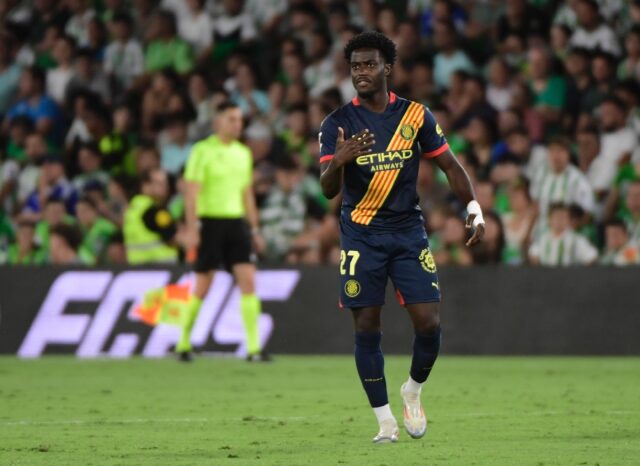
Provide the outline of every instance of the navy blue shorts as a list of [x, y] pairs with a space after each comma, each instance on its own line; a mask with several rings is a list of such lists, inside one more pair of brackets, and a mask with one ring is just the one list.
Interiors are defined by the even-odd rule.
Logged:
[[401, 305], [432, 302], [439, 302], [441, 298], [435, 262], [430, 249], [425, 229], [421, 226], [406, 231], [387, 233], [373, 233], [361, 232], [347, 224], [341, 224], [341, 253], [340, 268], [341, 286], [340, 303], [342, 307], [355, 308], [384, 305], [385, 293], [388, 277], [392, 280], [396, 293]]

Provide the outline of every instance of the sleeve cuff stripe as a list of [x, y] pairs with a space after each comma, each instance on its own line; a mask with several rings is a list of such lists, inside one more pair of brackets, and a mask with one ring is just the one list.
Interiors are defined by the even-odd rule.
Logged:
[[444, 145], [434, 151], [428, 152], [423, 153], [423, 156], [427, 158], [432, 158], [436, 157], [440, 155], [444, 152], [449, 149], [449, 147], [448, 143], [445, 143]]
[[330, 161], [335, 156], [332, 154], [328, 154], [330, 155], [325, 155], [320, 157], [320, 163], [324, 163]]

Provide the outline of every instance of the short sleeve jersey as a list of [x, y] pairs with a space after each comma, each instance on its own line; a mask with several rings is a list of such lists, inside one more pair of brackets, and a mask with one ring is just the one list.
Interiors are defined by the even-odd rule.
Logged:
[[387, 108], [381, 113], [372, 112], [361, 105], [357, 97], [349, 103], [333, 112], [323, 121], [319, 134], [321, 163], [328, 162], [333, 158], [339, 126], [343, 128], [345, 139], [365, 129], [374, 133], [376, 143], [369, 154], [360, 156], [344, 167], [343, 196], [341, 214], [341, 221], [373, 231], [385, 232], [412, 228], [423, 223], [416, 188], [420, 157], [433, 158], [445, 152], [449, 147], [442, 131], [431, 113], [424, 105], [398, 97], [390, 92]]
[[184, 176], [185, 180], [199, 183], [201, 187], [199, 193], [196, 204], [197, 215], [201, 217], [214, 218], [242, 218], [246, 215], [243, 198], [245, 189], [251, 184], [253, 161], [250, 149], [242, 143], [235, 141], [225, 144], [217, 136], [213, 135], [195, 144], [192, 149], [187, 162]]

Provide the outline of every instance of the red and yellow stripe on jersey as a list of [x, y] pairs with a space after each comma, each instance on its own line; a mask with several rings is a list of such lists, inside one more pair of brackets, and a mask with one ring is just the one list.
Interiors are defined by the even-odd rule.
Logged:
[[[401, 169], [391, 169], [393, 170], [379, 171], [375, 172], [370, 182], [366, 193], [351, 213], [351, 220], [356, 223], [368, 226], [389, 195], [397, 179]], [[410, 149], [419, 130], [422, 126], [424, 122], [424, 105], [412, 101], [407, 108], [394, 133], [387, 147], [386, 151]], [[415, 129], [413, 138], [408, 140], [402, 137], [401, 133], [403, 126], [409, 124]]]

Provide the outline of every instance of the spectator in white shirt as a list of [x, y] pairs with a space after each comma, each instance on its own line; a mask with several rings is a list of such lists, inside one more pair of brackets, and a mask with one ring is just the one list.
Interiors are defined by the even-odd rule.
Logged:
[[67, 0], [67, 7], [71, 10], [72, 15], [67, 22], [65, 28], [65, 32], [75, 39], [80, 46], [89, 46], [89, 23], [95, 16], [95, 10], [88, 8], [88, 0]]
[[530, 188], [531, 196], [538, 203], [539, 216], [535, 233], [537, 238], [546, 228], [546, 221], [550, 206], [554, 203], [560, 203], [564, 205], [577, 204], [588, 214], [593, 213], [594, 207], [593, 191], [585, 175], [576, 167], [570, 164], [571, 154], [570, 149], [571, 143], [563, 138], [555, 138], [548, 145], [548, 165], [544, 166], [532, 179]]
[[191, 45], [197, 55], [201, 53], [211, 46], [213, 39], [213, 21], [204, 7], [205, 0], [184, 0], [188, 8], [186, 14], [178, 15], [178, 27], [179, 35]]
[[603, 22], [600, 14], [598, 2], [595, 0], [578, 0], [575, 7], [579, 27], [574, 32], [571, 39], [571, 45], [574, 47], [582, 47], [594, 51], [597, 49], [619, 56], [621, 51], [614, 31]]
[[496, 57], [491, 62], [489, 66], [489, 79], [487, 87], [487, 100], [496, 110], [501, 111], [507, 110], [511, 105], [513, 90], [511, 85], [510, 70], [507, 64], [503, 59]]
[[529, 250], [529, 258], [531, 263], [535, 265], [553, 266], [591, 265], [598, 259], [597, 249], [584, 237], [573, 231], [570, 227], [570, 216], [568, 206], [560, 203], [555, 203], [550, 206], [548, 222], [550, 227], [538, 240], [533, 243]]
[[640, 263], [640, 253], [637, 245], [629, 241], [629, 234], [623, 220], [615, 219], [608, 222], [605, 226], [605, 249], [599, 262], [605, 265], [626, 266]]
[[132, 37], [133, 29], [133, 22], [131, 16], [125, 13], [119, 13], [113, 16], [110, 29], [114, 40], [107, 47], [105, 53], [104, 66], [104, 70], [115, 78], [117, 84], [119, 89], [125, 89], [129, 88], [136, 78], [144, 73], [144, 56], [141, 45], [136, 39]]
[[596, 192], [609, 191], [618, 171], [619, 165], [630, 157], [633, 151], [637, 147], [638, 139], [634, 131], [626, 125], [626, 110], [623, 102], [616, 97], [611, 96], [604, 99], [599, 108], [599, 121], [602, 132], [600, 139], [600, 154], [593, 162], [590, 168], [589, 175], [593, 188]]
[[50, 69], [47, 73], [47, 93], [60, 105], [64, 104], [67, 87], [74, 74], [73, 62], [75, 51], [75, 41], [70, 35], [64, 35], [56, 40], [53, 50], [53, 55], [58, 65], [56, 68]]

